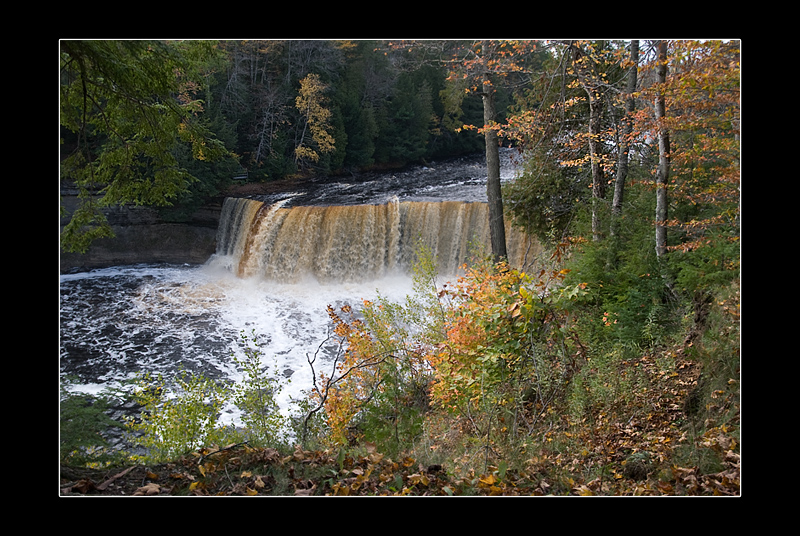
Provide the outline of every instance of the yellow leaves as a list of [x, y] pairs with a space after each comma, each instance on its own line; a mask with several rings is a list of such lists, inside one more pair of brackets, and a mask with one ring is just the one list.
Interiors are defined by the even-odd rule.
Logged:
[[366, 443], [368, 454], [355, 460], [349, 458], [345, 462], [345, 468], [340, 471], [339, 480], [330, 484], [330, 495], [340, 496], [367, 495], [400, 495], [427, 494], [427, 488], [434, 486], [437, 482], [437, 478], [433, 474], [437, 469], [430, 466], [427, 470], [413, 458], [408, 457], [396, 462], [377, 452], [374, 445], [370, 443]]
[[[383, 303], [375, 304], [365, 299], [363, 309], [357, 313], [351, 306], [346, 305], [337, 310], [328, 305], [328, 314], [333, 323], [333, 331], [343, 351], [337, 361], [337, 375], [325, 381], [325, 393], [317, 392], [317, 398], [324, 401], [324, 407], [327, 423], [331, 430], [330, 437], [335, 444], [346, 444], [349, 440], [348, 424], [362, 410], [364, 402], [383, 392], [385, 376], [392, 368], [392, 363], [412, 368], [420, 365], [421, 357], [415, 356], [423, 353], [406, 345], [395, 348], [398, 343], [393, 334], [393, 326], [387, 323], [383, 317]], [[363, 320], [356, 315], [363, 316]]]
[[512, 482], [505, 481], [496, 474], [494, 473], [493, 473], [479, 477], [476, 482], [478, 489], [491, 496], [510, 495], [514, 495], [518, 494], [515, 484]]
[[494, 485], [497, 481], [497, 478], [493, 475], [491, 474], [483, 478], [479, 479], [479, 483], [485, 486], [490, 486]]
[[319, 158], [319, 154], [311, 148], [307, 147], [301, 145], [295, 148], [295, 156], [297, 160], [309, 160], [313, 162], [318, 162]]
[[539, 281], [535, 282], [526, 273], [511, 269], [507, 265], [481, 266], [466, 269], [455, 290], [450, 291], [452, 307], [446, 311], [446, 341], [429, 351], [429, 359], [436, 375], [431, 395], [432, 399], [443, 407], [450, 407], [478, 402], [487, 390], [492, 389], [509, 374], [514, 374], [519, 368], [528, 339], [526, 335], [531, 327], [531, 320], [541, 313], [543, 319], [548, 314], [544, 304], [548, 284], [565, 278], [567, 270], [548, 272], [543, 270]]
[[[304, 116], [312, 136], [312, 140], [320, 152], [327, 153], [333, 151], [336, 142], [329, 132], [331, 128], [329, 123], [332, 113], [327, 107], [327, 101], [324, 95], [327, 87], [317, 74], [311, 73], [300, 81], [300, 89], [296, 101], [296, 107]], [[303, 145], [303, 139], [294, 150], [297, 160], [310, 160], [315, 162], [319, 161], [319, 154], [315, 150]]]
[[420, 485], [427, 487], [430, 483], [429, 479], [426, 474], [414, 473], [416, 474], [409, 475], [407, 479], [409, 484], [413, 486]]

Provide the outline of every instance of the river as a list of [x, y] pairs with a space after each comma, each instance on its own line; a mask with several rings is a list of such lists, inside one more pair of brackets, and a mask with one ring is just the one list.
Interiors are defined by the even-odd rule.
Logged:
[[[130, 265], [60, 275], [59, 330], [60, 374], [71, 392], [96, 394], [127, 387], [140, 372], [162, 373], [168, 381], [182, 370], [234, 382], [242, 380], [230, 356], [243, 355], [240, 334], [256, 334], [265, 367], [283, 384], [277, 403], [288, 415], [293, 409], [293, 399], [303, 398], [312, 381], [306, 356], [313, 355], [328, 336], [327, 305], [359, 304], [362, 299], [374, 299], [378, 292], [387, 299], [402, 300], [411, 290], [406, 242], [425, 233], [432, 236], [440, 257], [449, 259], [444, 271], [462, 261], [463, 254], [456, 242], [472, 239], [479, 233], [466, 224], [477, 203], [485, 201], [485, 168], [480, 160], [466, 158], [446, 163], [438, 171], [436, 164], [358, 181], [331, 180], [305, 191], [285, 192], [253, 200], [228, 200], [220, 224], [217, 253], [202, 265]], [[504, 153], [503, 180], [514, 176], [510, 150]], [[237, 409], [228, 407], [220, 419], [225, 424], [237, 424]], [[330, 373], [330, 362], [323, 355], [315, 368]], [[340, 263], [321, 262], [339, 258]], [[398, 254], [386, 253], [397, 247]]]

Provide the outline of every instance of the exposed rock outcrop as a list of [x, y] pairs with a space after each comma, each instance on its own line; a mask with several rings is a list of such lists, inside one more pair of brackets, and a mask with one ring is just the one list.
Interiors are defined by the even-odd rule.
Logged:
[[[60, 272], [99, 268], [120, 265], [146, 263], [186, 263], [193, 264], [205, 262], [216, 251], [216, 238], [221, 202], [215, 200], [200, 209], [188, 221], [181, 223], [168, 222], [160, 218], [157, 210], [149, 207], [126, 206], [109, 209], [106, 214], [116, 237], [96, 240], [85, 254], [60, 252]], [[69, 214], [76, 201], [75, 197], [62, 195], [62, 204]]]

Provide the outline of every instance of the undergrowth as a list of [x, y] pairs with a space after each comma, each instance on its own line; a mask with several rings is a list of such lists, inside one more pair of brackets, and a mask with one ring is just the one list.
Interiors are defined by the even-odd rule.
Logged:
[[[456, 283], [437, 281], [429, 252], [420, 251], [415, 293], [399, 304], [385, 299], [329, 310], [332, 326], [331, 342], [338, 348], [335, 370], [315, 372], [315, 385], [288, 420], [281, 419], [273, 400], [280, 385], [266, 373], [255, 336], [244, 340], [246, 359], [238, 361], [246, 379], [239, 387], [223, 386], [200, 377], [181, 377], [168, 397], [166, 385], [145, 376], [137, 393], [144, 410], [140, 419], [127, 424], [147, 454], [125, 459], [118, 454], [115, 463], [179, 464], [187, 478], [172, 483], [169, 494], [235, 494], [640, 495], [739, 495], [739, 418], [739, 288], [737, 276], [681, 298], [660, 278], [647, 271], [632, 274], [606, 273], [588, 244], [582, 251], [564, 243], [531, 274], [487, 262], [475, 262]], [[62, 463], [88, 464], [100, 445], [70, 432], [81, 423], [93, 431], [107, 425], [101, 404], [82, 405], [80, 400], [66, 396], [62, 402]], [[216, 420], [222, 403], [233, 400], [242, 410], [244, 426], [238, 430], [219, 426]], [[93, 418], [79, 421], [80, 412], [88, 412]], [[292, 429], [289, 442], [281, 431]]]

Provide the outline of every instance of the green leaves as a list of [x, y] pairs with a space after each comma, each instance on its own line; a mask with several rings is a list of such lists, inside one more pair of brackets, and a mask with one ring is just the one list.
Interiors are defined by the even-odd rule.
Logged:
[[[198, 119], [203, 107], [197, 96], [199, 85], [192, 79], [198, 76], [200, 65], [197, 61], [210, 51], [207, 44], [177, 44], [158, 41], [61, 41], [60, 121], [62, 128], [62, 148], [61, 181], [74, 182], [83, 200], [62, 236], [62, 246], [65, 251], [85, 251], [94, 238], [111, 234], [101, 209], [118, 204], [167, 206], [194, 181], [194, 177], [185, 169], [176, 156], [179, 145], [189, 145], [194, 158], [209, 161], [227, 154], [225, 147]], [[97, 201], [86, 201], [96, 195]]]
[[[255, 332], [249, 340], [243, 331], [241, 336], [245, 357], [231, 357], [243, 373], [242, 381], [231, 387], [199, 374], [190, 374], [184, 371], [169, 384], [161, 375], [154, 377], [146, 372], [137, 378], [137, 389], [133, 396], [143, 409], [139, 418], [127, 421], [128, 428], [135, 433], [135, 441], [148, 452], [135, 458], [149, 462], [158, 462], [172, 460], [193, 450], [241, 440], [243, 434], [248, 442], [255, 446], [271, 446], [279, 443], [286, 424], [275, 400], [282, 387], [277, 380], [268, 376], [262, 365]], [[235, 431], [220, 425], [218, 420], [223, 408], [231, 402], [240, 409], [244, 429]]]
[[226, 399], [226, 390], [222, 385], [201, 376], [190, 376], [184, 371], [181, 376], [175, 379], [172, 396], [168, 396], [166, 383], [161, 375], [155, 378], [148, 374], [141, 375], [138, 380], [138, 389], [135, 394], [136, 399], [144, 407], [139, 420], [129, 420], [128, 426], [135, 434], [135, 441], [147, 450], [147, 454], [134, 457], [154, 463], [172, 460], [197, 448], [222, 442], [222, 431], [217, 425], [217, 420]]
[[249, 340], [245, 332], [241, 332], [241, 339], [245, 354], [242, 358], [234, 356], [233, 360], [243, 373], [243, 380], [233, 387], [233, 402], [242, 412], [242, 420], [247, 429], [246, 433], [249, 441], [255, 445], [267, 446], [276, 443], [283, 430], [285, 423], [275, 398], [280, 393], [282, 386], [275, 378], [271, 378], [267, 373], [267, 369], [262, 364], [263, 355], [259, 349], [256, 335], [254, 330]]

